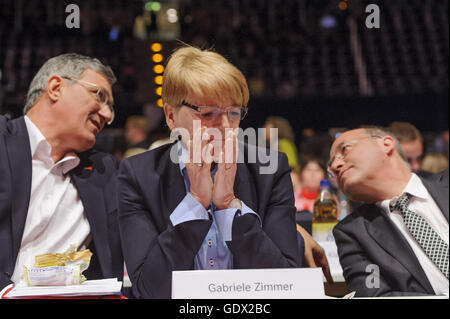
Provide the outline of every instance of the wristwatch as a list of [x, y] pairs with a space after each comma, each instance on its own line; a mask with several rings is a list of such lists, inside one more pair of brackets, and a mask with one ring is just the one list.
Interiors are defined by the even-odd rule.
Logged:
[[241, 210], [242, 208], [242, 204], [241, 200], [236, 197], [234, 197], [228, 206], [227, 209], [237, 209]]

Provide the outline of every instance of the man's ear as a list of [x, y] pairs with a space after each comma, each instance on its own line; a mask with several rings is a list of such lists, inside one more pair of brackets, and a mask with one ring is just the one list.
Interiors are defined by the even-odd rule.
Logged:
[[386, 136], [382, 138], [383, 147], [386, 155], [391, 156], [394, 152], [396, 148], [396, 144], [394, 138], [393, 138], [390, 136]]
[[165, 103], [163, 107], [166, 121], [166, 123], [171, 131], [172, 131], [176, 128], [175, 117], [177, 110], [167, 103]]
[[63, 79], [59, 76], [57, 75], [51, 75], [47, 81], [47, 83], [46, 92], [52, 102], [56, 102], [60, 99], [61, 93], [62, 83]]

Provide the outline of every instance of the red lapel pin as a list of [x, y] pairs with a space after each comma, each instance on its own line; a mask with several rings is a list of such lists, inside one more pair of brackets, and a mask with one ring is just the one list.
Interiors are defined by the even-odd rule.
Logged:
[[84, 170], [92, 171], [93, 169], [93, 167], [92, 166], [88, 166], [84, 168], [86, 169]]

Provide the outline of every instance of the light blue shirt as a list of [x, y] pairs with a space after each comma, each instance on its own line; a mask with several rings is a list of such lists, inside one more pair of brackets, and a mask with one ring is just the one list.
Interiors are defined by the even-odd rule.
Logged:
[[[183, 177], [187, 193], [185, 197], [175, 209], [170, 216], [171, 223], [175, 226], [181, 223], [193, 220], [205, 220], [212, 219], [213, 222], [195, 258], [194, 263], [195, 269], [233, 269], [233, 257], [228, 247], [225, 242], [232, 240], [232, 224], [236, 213], [238, 216], [250, 213], [255, 214], [260, 222], [259, 216], [250, 208], [242, 202], [242, 210], [236, 209], [232, 209], [216, 210], [214, 205], [211, 201], [210, 209], [206, 210], [190, 193], [190, 183], [185, 164], [187, 156], [187, 150], [179, 140], [178, 145], [178, 155], [180, 171]], [[217, 167], [211, 173], [213, 182]]]

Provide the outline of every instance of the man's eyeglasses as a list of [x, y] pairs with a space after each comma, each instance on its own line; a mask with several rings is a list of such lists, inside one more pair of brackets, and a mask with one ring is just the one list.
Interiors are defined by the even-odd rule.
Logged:
[[217, 107], [205, 106], [196, 106], [186, 102], [182, 100], [181, 105], [188, 107], [198, 112], [198, 114], [202, 119], [207, 120], [211, 120], [219, 118], [223, 113], [227, 113], [228, 119], [233, 122], [244, 119], [247, 113], [248, 109], [245, 107], [232, 107], [225, 110]]
[[[82, 80], [70, 78], [71, 77], [62, 77], [68, 80], [76, 82], [87, 89], [90, 93], [94, 94], [97, 101], [102, 105], [107, 105], [109, 108], [111, 112], [112, 116], [111, 115], [111, 120], [106, 123], [109, 125], [114, 121], [115, 115], [114, 106], [112, 102], [109, 102], [109, 95], [106, 89], [97, 85], [93, 83]], [[88, 89], [91, 88], [95, 88], [95, 90], [93, 91]], [[85, 87], [88, 86], [90, 87]]]
[[327, 166], [327, 171], [330, 178], [332, 178], [336, 177], [336, 175], [331, 167], [333, 163], [336, 159], [341, 160], [345, 159], [345, 158], [350, 152], [357, 143], [360, 140], [370, 138], [374, 139], [377, 138], [383, 138], [380, 136], [372, 135], [374, 136], [367, 136], [353, 139], [353, 140], [341, 142], [337, 147], [337, 151], [335, 155], [328, 161]]

